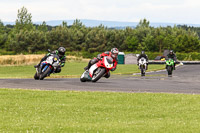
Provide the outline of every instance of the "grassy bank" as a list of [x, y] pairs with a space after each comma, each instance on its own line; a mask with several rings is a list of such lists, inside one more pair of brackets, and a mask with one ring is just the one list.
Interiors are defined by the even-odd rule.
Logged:
[[199, 114], [200, 108], [199, 103], [200, 99], [200, 95], [170, 94], [126, 93], [88, 92], [55, 91], [45, 91], [23, 90], [0, 89], [0, 132], [110, 132], [134, 132], [153, 133], [174, 132], [178, 133], [189, 132], [200, 132], [200, 125], [199, 127], [200, 119]]
[[[22, 55], [1, 55], [0, 58], [0, 64], [3, 65], [29, 65], [36, 64], [46, 55], [44, 54], [36, 54], [28, 55], [24, 55], [20, 54]], [[67, 62], [87, 62], [90, 60], [88, 59], [84, 59], [81, 57], [71, 56], [67, 56], [66, 59]]]
[[[0, 66], [0, 78], [33, 78], [33, 77], [35, 73], [35, 67], [34, 69], [33, 65], [25, 65], [23, 66]], [[58, 78], [75, 77], [80, 77], [84, 70], [83, 68], [87, 65], [87, 62], [67, 62], [65, 66], [62, 69], [61, 73], [57, 74], [51, 74], [51, 78]], [[113, 74], [129, 74], [136, 73], [140, 72], [137, 65], [118, 65], [116, 71], [110, 73]], [[149, 65], [149, 69], [148, 71], [164, 69], [165, 66], [163, 65]]]

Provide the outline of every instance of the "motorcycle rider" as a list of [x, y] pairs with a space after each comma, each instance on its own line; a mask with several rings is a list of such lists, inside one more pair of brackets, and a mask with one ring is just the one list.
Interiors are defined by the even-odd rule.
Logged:
[[174, 60], [174, 67], [173, 65], [175, 71], [175, 67], [177, 59], [175, 54], [172, 49], [171, 51], [170, 49], [168, 56], [167, 54], [167, 59], [171, 58], [172, 59]]
[[47, 56], [48, 58], [51, 54], [55, 54], [59, 56], [59, 61], [60, 59], [59, 63], [60, 61], [60, 66], [58, 66], [54, 72], [56, 73], [60, 73], [61, 71], [61, 67], [64, 67], [66, 59], [65, 53], [66, 51], [67, 50], [63, 47], [59, 47], [58, 50], [55, 50], [51, 52], [48, 48], [48, 52], [50, 52], [44, 56], [41, 60], [39, 64], [34, 66], [36, 68], [38, 68], [40, 66], [41, 62], [42, 62], [47, 59]]
[[141, 51], [141, 54], [138, 56], [137, 61], [137, 65], [139, 65], [139, 61], [142, 57], [146, 59], [147, 65], [146, 70], [148, 70], [148, 57], [145, 53], [145, 51]]
[[[116, 69], [118, 62], [118, 56], [119, 50], [116, 48], [112, 48], [111, 51], [107, 51], [101, 54], [97, 55], [97, 58], [91, 59], [88, 64], [89, 65], [84, 68], [85, 70], [89, 70], [92, 65], [96, 63], [100, 60], [105, 56], [109, 56], [113, 58], [113, 69], [112, 67], [111, 71], [117, 70]], [[108, 74], [103, 77], [109, 78], [110, 76], [110, 72], [108, 72]]]

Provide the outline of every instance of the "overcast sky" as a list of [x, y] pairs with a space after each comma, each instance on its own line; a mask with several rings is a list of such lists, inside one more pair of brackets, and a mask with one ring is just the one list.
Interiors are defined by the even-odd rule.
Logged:
[[139, 20], [145, 18], [151, 22], [162, 22], [179, 23], [196, 24], [200, 24], [200, 0], [0, 0], [0, 18], [3, 22], [8, 21], [15, 21], [17, 17], [17, 13], [18, 9], [22, 8], [23, 6], [28, 9], [28, 12], [32, 14], [32, 18], [33, 22], [38, 21], [60, 20], [83, 19], [103, 20], [118, 21], [139, 22]]

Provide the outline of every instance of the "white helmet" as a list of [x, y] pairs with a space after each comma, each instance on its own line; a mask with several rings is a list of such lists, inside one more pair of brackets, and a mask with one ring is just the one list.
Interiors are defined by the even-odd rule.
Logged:
[[119, 50], [116, 48], [112, 48], [111, 50], [111, 54], [112, 58], [116, 58], [118, 56]]

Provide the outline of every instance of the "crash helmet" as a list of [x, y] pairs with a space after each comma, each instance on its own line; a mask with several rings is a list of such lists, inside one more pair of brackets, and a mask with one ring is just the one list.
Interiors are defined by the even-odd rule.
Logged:
[[117, 48], [112, 48], [111, 50], [111, 54], [112, 58], [117, 58], [119, 51]]
[[141, 55], [144, 55], [145, 53], [145, 51], [141, 51]]
[[169, 53], [171, 55], [175, 54], [174, 53], [173, 50], [170, 50]]
[[64, 56], [65, 54], [66, 49], [63, 47], [59, 47], [58, 50], [58, 56]]

